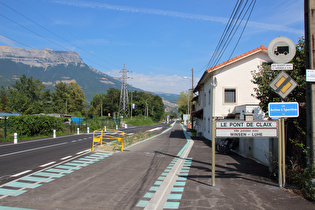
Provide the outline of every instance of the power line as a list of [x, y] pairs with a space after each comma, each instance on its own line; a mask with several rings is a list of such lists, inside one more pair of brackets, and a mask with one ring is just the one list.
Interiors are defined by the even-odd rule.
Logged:
[[203, 69], [206, 69], [216, 65], [219, 63], [228, 46], [229, 46], [231, 42], [238, 30], [240, 26], [243, 22], [246, 16], [248, 16], [243, 28], [230, 55], [230, 59], [233, 54], [244, 32], [255, 5], [256, 1], [257, 0], [252, 0], [249, 4], [249, 0], [243, 1], [245, 0], [238, 0], [235, 5], [228, 21], [216, 47], [208, 63]]
[[26, 44], [16, 40], [12, 38], [10, 38], [2, 34], [0, 34], [0, 36], [2, 36], [10, 40], [18, 43], [27, 47], [32, 48], [34, 48]]
[[[20, 12], [14, 9], [0, 1], [0, 5], [1, 4], [11, 10], [18, 14], [29, 21], [43, 29], [48, 32], [64, 41], [77, 48], [103, 61], [105, 60], [97, 56], [77, 45], [71, 42], [54, 32], [45, 27], [33, 20], [24, 15]], [[31, 32], [52, 43], [68, 51], [70, 50], [61, 45], [43, 36], [42, 36], [34, 31], [25, 27], [22, 25], [3, 15], [0, 16], [2, 16], [8, 20]], [[99, 64], [87, 58], [84, 58], [87, 60], [101, 67], [102, 65]], [[104, 61], [114, 66], [118, 66], [114, 64], [107, 61]]]
[[254, 7], [256, 3], [256, 0], [255, 0], [250, 4], [254, 4], [253, 5], [251, 9], [250, 13], [247, 19], [245, 24], [244, 25], [243, 29], [240, 35], [238, 40], [237, 41], [237, 42], [230, 55], [229, 59], [231, 58], [234, 53], [235, 50], [238, 45], [241, 38], [243, 34], [248, 23], [249, 19], [250, 18], [253, 11]]

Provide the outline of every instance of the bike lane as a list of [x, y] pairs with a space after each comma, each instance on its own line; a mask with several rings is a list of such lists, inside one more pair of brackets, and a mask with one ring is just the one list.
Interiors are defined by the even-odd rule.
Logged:
[[[90, 154], [91, 157], [84, 157], [80, 160], [76, 160], [70, 164], [57, 168], [57, 169], [62, 170], [68, 169], [69, 173], [65, 173], [60, 176], [55, 175], [52, 179], [46, 177], [47, 182], [37, 182], [32, 185], [37, 187], [22, 189], [27, 191], [13, 196], [7, 196], [0, 200], [0, 204], [4, 209], [4, 206], [34, 209], [140, 209], [152, 207], [159, 209], [161, 205], [167, 208], [171, 208], [178, 207], [181, 196], [184, 190], [185, 183], [178, 180], [174, 181], [174, 177], [181, 179], [188, 175], [191, 159], [187, 156], [192, 145], [184, 134], [182, 128], [179, 124], [175, 124], [174, 128], [155, 137], [143, 142], [125, 149], [124, 152], [116, 153], [99, 157], [100, 153]], [[34, 174], [35, 177], [47, 176], [47, 172], [43, 170], [43, 174]], [[32, 179], [24, 178], [22, 183], [32, 183]], [[83, 164], [84, 161], [90, 161], [95, 162], [92, 164]], [[56, 172], [56, 167], [54, 170], [50, 169], [50, 173]], [[76, 165], [82, 161], [82, 166]], [[92, 159], [98, 157], [97, 162]], [[178, 192], [172, 193], [174, 189]], [[179, 176], [173, 174], [180, 173]], [[9, 186], [14, 189], [14, 185]], [[173, 197], [169, 197], [171, 193]]]
[[290, 192], [290, 187], [286, 188], [279, 188], [278, 183], [273, 181], [269, 178], [270, 174], [267, 167], [251, 159], [245, 158], [234, 153], [227, 155], [216, 152], [216, 171], [215, 186], [211, 186], [211, 164], [212, 154], [211, 141], [201, 138], [193, 138], [194, 144], [192, 149], [189, 155], [192, 159], [192, 161], [184, 192], [178, 209], [186, 210], [209, 209], [233, 209], [237, 210], [252, 209], [273, 209], [277, 210], [300, 209], [315, 209], [315, 205], [299, 196]]

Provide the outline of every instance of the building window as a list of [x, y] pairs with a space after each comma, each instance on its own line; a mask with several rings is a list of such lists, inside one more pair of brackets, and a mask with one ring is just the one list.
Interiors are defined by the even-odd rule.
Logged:
[[209, 106], [211, 103], [211, 96], [210, 98], [211, 93], [209, 89], [209, 101], [208, 99]]
[[225, 99], [224, 100], [225, 103], [236, 103], [236, 89], [229, 88], [231, 89], [225, 89], [224, 92]]

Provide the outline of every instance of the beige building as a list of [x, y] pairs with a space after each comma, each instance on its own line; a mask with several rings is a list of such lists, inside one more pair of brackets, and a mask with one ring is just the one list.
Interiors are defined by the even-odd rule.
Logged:
[[[193, 99], [197, 102], [193, 113], [196, 118], [195, 127], [197, 134], [201, 135], [210, 140], [212, 136], [212, 119], [228, 119], [251, 120], [264, 120], [264, 115], [259, 106], [259, 100], [253, 96], [254, 92], [255, 84], [252, 83], [252, 71], [257, 71], [259, 67], [266, 62], [268, 63], [272, 61], [268, 56], [266, 47], [262, 45], [259, 47], [229, 60], [207, 69], [199, 81], [194, 91], [198, 95]], [[266, 157], [265, 153], [269, 153], [269, 139], [259, 140], [255, 138], [248, 147], [248, 140], [241, 140], [238, 151], [242, 155], [248, 157], [252, 157], [268, 165], [269, 165], [269, 156]], [[258, 144], [256, 146], [252, 144]]]

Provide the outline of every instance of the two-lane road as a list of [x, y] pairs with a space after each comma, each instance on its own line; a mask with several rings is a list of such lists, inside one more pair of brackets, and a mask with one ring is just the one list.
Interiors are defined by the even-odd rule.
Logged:
[[0, 146], [0, 183], [6, 182], [9, 179], [36, 170], [42, 166], [46, 166], [57, 162], [70, 157], [90, 148], [92, 141], [92, 134], [80, 134], [78, 135], [72, 135], [61, 137], [41, 140], [27, 141], [16, 144], [6, 144]]
[[[48, 166], [82, 154], [90, 149], [92, 145], [93, 133], [88, 134], [85, 133], [77, 135], [77, 134], [52, 138], [19, 142], [18, 144], [0, 144], [0, 185], [17, 177], [25, 175], [41, 169]], [[158, 131], [162, 131], [170, 125], [164, 124], [150, 126], [134, 127], [125, 128], [121, 129], [128, 134], [143, 132], [160, 128]]]

